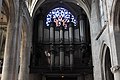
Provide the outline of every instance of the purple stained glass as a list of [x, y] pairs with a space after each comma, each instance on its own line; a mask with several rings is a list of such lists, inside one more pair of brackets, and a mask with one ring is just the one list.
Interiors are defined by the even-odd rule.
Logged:
[[74, 16], [73, 16], [71, 12], [70, 12], [66, 9], [61, 7], [57, 7], [59, 8], [56, 8], [50, 11], [47, 15], [46, 21], [46, 25], [49, 26], [49, 23], [52, 22], [52, 18], [56, 24], [56, 27], [60, 27], [58, 26], [62, 25], [66, 28], [64, 29], [67, 29], [67, 23], [70, 22], [70, 19], [72, 23], [73, 21], [75, 27], [76, 25], [76, 20]]

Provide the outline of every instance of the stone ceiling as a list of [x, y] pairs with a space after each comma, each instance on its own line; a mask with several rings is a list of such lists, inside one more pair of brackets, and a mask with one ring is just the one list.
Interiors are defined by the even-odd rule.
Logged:
[[[29, 2], [32, 2], [31, 4], [34, 4], [34, 7], [31, 5], [32, 8], [31, 11], [33, 11], [33, 12], [30, 12], [30, 15], [31, 13], [34, 13], [34, 10], [36, 12], [37, 9], [38, 9], [39, 6], [39, 3], [43, 2], [43, 4], [46, 4], [43, 6], [46, 9], [49, 10], [48, 8], [51, 8], [51, 6], [53, 6], [59, 3], [62, 3], [71, 6], [73, 9], [76, 9], [76, 7], [74, 5], [71, 5], [71, 3], [74, 3], [75, 5], [81, 6], [81, 3], [83, 5], [88, 6], [84, 8], [89, 8], [87, 11], [84, 11], [89, 13], [90, 10], [90, 7], [91, 7], [91, 0], [29, 0]], [[37, 9], [36, 9], [36, 6], [37, 6]], [[44, 2], [43, 1], [44, 1]], [[49, 5], [48, 5], [49, 4]], [[46, 5], [46, 6], [45, 6]], [[33, 8], [34, 8], [34, 9]], [[33, 10], [32, 9], [33, 9]], [[36, 9], [36, 10], [35, 9]], [[84, 10], [85, 10], [85, 9]]]

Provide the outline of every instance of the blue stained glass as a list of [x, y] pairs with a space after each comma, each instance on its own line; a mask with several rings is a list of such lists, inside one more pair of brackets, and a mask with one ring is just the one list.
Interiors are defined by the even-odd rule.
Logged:
[[50, 11], [47, 15], [46, 21], [46, 25], [49, 26], [49, 23], [52, 22], [52, 17], [55, 23], [56, 23], [56, 27], [58, 27], [62, 24], [60, 23], [65, 23], [63, 25], [65, 28], [66, 30], [67, 26], [67, 23], [70, 22], [70, 19], [72, 23], [73, 21], [75, 27], [76, 25], [76, 20], [74, 16], [73, 16], [71, 12], [70, 12], [66, 9], [61, 7], [57, 7], [59, 8], [56, 8]]

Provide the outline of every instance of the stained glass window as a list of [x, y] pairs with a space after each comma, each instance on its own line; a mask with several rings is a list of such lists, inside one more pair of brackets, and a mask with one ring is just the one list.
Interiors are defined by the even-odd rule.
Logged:
[[47, 14], [46, 21], [46, 25], [49, 26], [50, 22], [54, 21], [56, 23], [56, 27], [59, 27], [61, 25], [65, 27], [66, 30], [67, 28], [67, 23], [71, 21], [72, 22], [74, 23], [74, 26], [76, 26], [76, 20], [74, 16], [73, 16], [71, 12], [70, 12], [66, 9], [61, 7], [57, 7], [59, 8], [56, 8], [52, 10]]

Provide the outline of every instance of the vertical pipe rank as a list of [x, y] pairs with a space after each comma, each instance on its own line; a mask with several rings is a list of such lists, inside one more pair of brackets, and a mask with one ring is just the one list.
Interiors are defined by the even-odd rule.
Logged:
[[74, 36], [74, 24], [71, 22], [69, 22], [68, 25], [69, 29], [69, 33], [70, 45], [70, 65], [71, 69], [73, 65], [73, 52], [74, 54], [73, 49]]
[[50, 59], [51, 57], [50, 66], [53, 67], [54, 66], [55, 60], [54, 49], [55, 37], [55, 24], [56, 23], [52, 22], [50, 24], [50, 46], [51, 54]]
[[81, 14], [80, 17], [80, 38], [81, 42], [86, 42], [86, 38], [85, 35], [86, 37], [85, 28], [85, 16], [86, 18], [85, 14]]
[[64, 44], [63, 46], [64, 40], [64, 28], [61, 24], [60, 29], [60, 70], [64, 65]]

